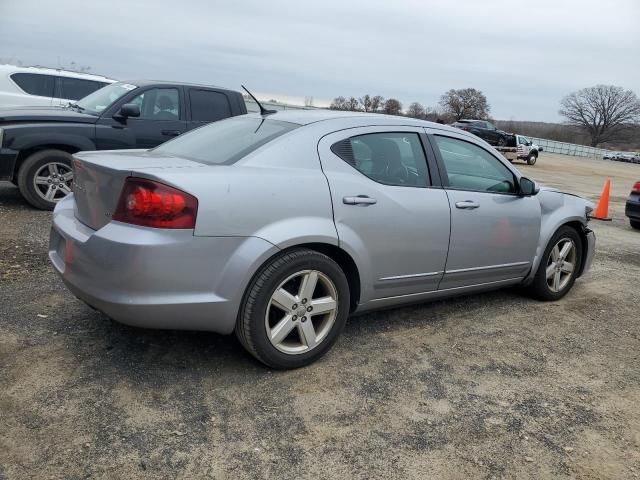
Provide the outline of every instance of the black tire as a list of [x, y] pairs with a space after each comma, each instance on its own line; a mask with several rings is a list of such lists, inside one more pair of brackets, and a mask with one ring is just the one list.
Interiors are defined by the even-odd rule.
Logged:
[[[346, 277], [339, 265], [327, 256], [315, 251], [301, 248], [285, 252], [272, 259], [260, 269], [246, 290], [237, 321], [235, 331], [240, 342], [248, 352], [267, 366], [278, 369], [291, 369], [305, 366], [315, 361], [325, 354], [333, 345], [344, 327], [349, 313], [350, 301], [349, 285]], [[271, 297], [280, 284], [292, 275], [305, 270], [315, 270], [326, 276], [333, 284], [337, 295], [335, 320], [323, 340], [307, 352], [294, 354], [282, 352], [274, 346], [268, 336], [265, 318]]]
[[535, 165], [538, 156], [537, 153], [531, 153], [526, 160], [528, 165]]
[[[17, 184], [22, 195], [28, 203], [37, 208], [45, 210], [53, 210], [57, 201], [49, 201], [39, 195], [34, 184], [34, 178], [36, 174], [41, 168], [47, 164], [56, 163], [67, 165], [70, 171], [72, 164], [72, 156], [67, 152], [53, 149], [49, 149], [36, 152], [28, 157], [20, 167], [17, 178]], [[57, 195], [58, 199], [63, 197]]]
[[505, 137], [504, 136], [500, 136], [498, 140], [497, 145], [502, 147], [506, 145], [507, 141]]
[[639, 229], [640, 231], [640, 220], [634, 220], [630, 219], [630, 226], [635, 229]]
[[[525, 287], [526, 292], [535, 298], [545, 301], [552, 301], [557, 300], [563, 297], [569, 292], [573, 285], [577, 276], [582, 259], [582, 242], [578, 233], [574, 228], [567, 226], [562, 226], [558, 230], [552, 237], [547, 246], [533, 281], [529, 286]], [[568, 238], [572, 240], [575, 246], [576, 252], [575, 265], [568, 282], [561, 290], [554, 292], [547, 283], [546, 272], [553, 247], [560, 241]]]

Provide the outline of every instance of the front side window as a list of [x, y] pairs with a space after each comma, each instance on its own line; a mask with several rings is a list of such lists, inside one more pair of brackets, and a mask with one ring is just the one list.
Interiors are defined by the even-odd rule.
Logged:
[[51, 75], [47, 75], [31, 73], [15, 73], [11, 75], [11, 79], [27, 94], [48, 97], [53, 97], [54, 94], [56, 77]]
[[414, 133], [390, 132], [383, 132], [355, 136], [335, 143], [331, 148], [332, 152], [362, 173], [376, 182], [389, 185], [423, 187], [429, 185], [426, 158], [418, 134]]
[[129, 102], [139, 105], [140, 109], [140, 119], [153, 120], [179, 120], [180, 116], [180, 103], [178, 90], [174, 88], [152, 88], [142, 93]]
[[528, 138], [521, 136], [519, 136], [519, 144], [524, 145], [528, 145], [529, 143], [529, 142]]
[[486, 126], [487, 129], [492, 130], [496, 130], [496, 128], [493, 124], [489, 122], [485, 122]]
[[106, 83], [89, 80], [66, 77], [60, 77], [61, 86], [59, 95], [55, 96], [59, 98], [71, 100], [78, 100], [83, 98], [106, 85]]
[[152, 151], [164, 154], [173, 155], [209, 165], [230, 165], [267, 143], [299, 126], [298, 124], [261, 118], [241, 116], [215, 122], [182, 135], [158, 147]]
[[191, 117], [193, 121], [200, 121], [211, 122], [230, 117], [231, 113], [229, 102], [225, 94], [213, 91], [195, 89], [191, 89], [189, 93], [191, 112]]
[[515, 176], [502, 162], [481, 147], [466, 141], [444, 136], [435, 135], [435, 143], [441, 155], [449, 187], [455, 189], [486, 192], [505, 193], [516, 193]]

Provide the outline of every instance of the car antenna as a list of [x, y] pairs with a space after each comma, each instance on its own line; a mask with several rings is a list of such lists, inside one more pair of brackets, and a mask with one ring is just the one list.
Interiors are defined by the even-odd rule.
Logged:
[[256, 103], [260, 109], [260, 114], [263, 116], [276, 113], [278, 112], [275, 110], [271, 110], [265, 109], [262, 105], [252, 93], [243, 85], [240, 86], [247, 92], [247, 93]]

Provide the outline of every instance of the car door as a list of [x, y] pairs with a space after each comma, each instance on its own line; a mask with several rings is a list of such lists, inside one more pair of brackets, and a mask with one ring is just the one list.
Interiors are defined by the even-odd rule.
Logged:
[[444, 276], [439, 289], [450, 289], [483, 284], [508, 283], [523, 278], [530, 270], [539, 240], [541, 212], [537, 198], [518, 195], [517, 177], [507, 164], [488, 150], [470, 139], [452, 132], [433, 131], [429, 136], [437, 157], [443, 184], [451, 206], [451, 238]]
[[[185, 132], [186, 128], [185, 112], [182, 89], [177, 87], [167, 87], [163, 86], [136, 90], [133, 96], [125, 96], [116, 107], [110, 108], [108, 112], [100, 118], [96, 131], [98, 149], [111, 149], [132, 148], [149, 149]], [[118, 117], [117, 113], [120, 107], [127, 103], [137, 104], [140, 108], [140, 116], [123, 119]]]
[[400, 296], [435, 291], [443, 275], [449, 240], [450, 214], [447, 198], [437, 179], [431, 177], [427, 161], [428, 157], [435, 169], [435, 159], [430, 150], [425, 150], [423, 142], [426, 138], [422, 129], [407, 127], [364, 127], [340, 131], [323, 137], [318, 146], [323, 171], [328, 179], [332, 198], [335, 225], [341, 246], [356, 258], [364, 278], [361, 293], [361, 302], [387, 300]]

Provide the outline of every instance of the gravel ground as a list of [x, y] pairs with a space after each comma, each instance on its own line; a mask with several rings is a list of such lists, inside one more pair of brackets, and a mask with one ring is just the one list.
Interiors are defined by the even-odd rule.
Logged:
[[591, 274], [578, 281], [570, 294], [559, 302], [539, 303], [507, 290], [353, 317], [333, 350], [315, 365], [291, 372], [271, 372], [247, 356], [234, 338], [202, 333], [139, 330], [114, 323], [70, 295], [48, 265], [46, 252], [50, 213], [29, 209], [11, 184], [0, 183], [0, 479], [45, 478], [212, 478], [223, 479], [290, 478], [584, 478], [634, 479], [640, 476], [640, 329], [639, 324], [640, 232], [633, 231], [623, 217], [624, 200], [634, 180], [640, 180], [640, 166], [542, 154], [537, 166], [518, 166], [532, 178], [596, 200], [606, 177], [612, 178], [612, 223], [592, 222], [599, 242]]

